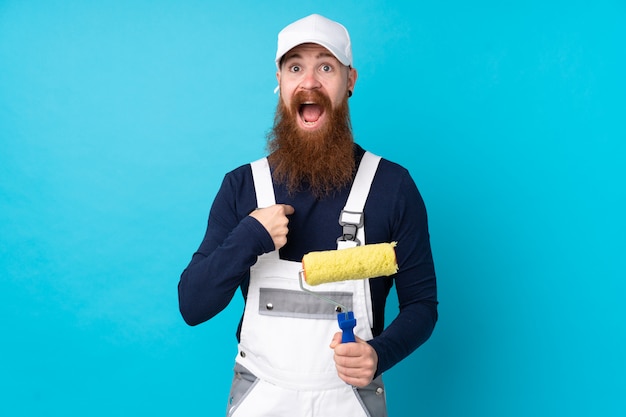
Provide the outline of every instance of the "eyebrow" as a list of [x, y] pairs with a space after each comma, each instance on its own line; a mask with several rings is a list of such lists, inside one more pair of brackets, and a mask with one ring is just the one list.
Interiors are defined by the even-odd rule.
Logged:
[[[296, 52], [291, 54], [283, 56], [282, 62], [289, 61], [287, 60], [294, 59], [301, 59], [303, 58], [301, 54]], [[335, 58], [334, 55], [328, 52], [319, 52], [315, 58]]]

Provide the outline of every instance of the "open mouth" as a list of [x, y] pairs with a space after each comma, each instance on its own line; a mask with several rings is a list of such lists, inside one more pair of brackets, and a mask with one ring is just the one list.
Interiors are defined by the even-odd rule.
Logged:
[[312, 102], [303, 102], [299, 107], [299, 112], [300, 118], [302, 122], [305, 126], [312, 127], [318, 123], [322, 117], [324, 113], [324, 108], [322, 105]]

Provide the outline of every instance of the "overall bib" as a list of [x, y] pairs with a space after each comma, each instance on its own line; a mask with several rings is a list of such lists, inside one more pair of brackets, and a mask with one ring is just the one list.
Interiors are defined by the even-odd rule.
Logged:
[[[250, 271], [250, 281], [242, 325], [234, 378], [227, 411], [228, 417], [328, 417], [340, 415], [354, 417], [386, 417], [385, 395], [381, 377], [376, 378], [369, 386], [362, 389], [350, 386], [338, 377], [333, 358], [333, 350], [328, 348], [333, 336], [338, 330], [337, 315], [341, 308], [301, 290], [298, 278], [302, 263], [279, 259], [278, 250], [260, 256]], [[354, 246], [365, 242], [362, 212], [380, 158], [366, 152], [360, 165], [347, 202], [339, 220], [344, 229], [343, 236], [338, 239], [338, 248]], [[350, 280], [305, 287], [333, 300], [354, 312], [357, 323], [354, 333], [363, 340], [372, 339], [372, 313], [369, 280]], [[269, 164], [265, 158], [251, 163], [258, 206], [265, 207], [276, 204]]]

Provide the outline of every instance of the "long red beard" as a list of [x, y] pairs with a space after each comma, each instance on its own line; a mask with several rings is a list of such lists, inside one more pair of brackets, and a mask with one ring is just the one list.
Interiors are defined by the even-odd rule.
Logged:
[[[291, 194], [301, 191], [310, 191], [316, 198], [323, 198], [349, 185], [354, 175], [355, 168], [352, 132], [347, 97], [334, 110], [329, 99], [319, 92], [304, 94], [295, 94], [291, 108], [287, 108], [280, 98], [272, 129], [268, 136], [269, 161], [273, 168], [273, 175], [275, 180], [285, 185]], [[321, 128], [312, 132], [302, 130], [297, 124], [298, 111], [301, 103], [311, 99], [323, 106], [328, 118]]]

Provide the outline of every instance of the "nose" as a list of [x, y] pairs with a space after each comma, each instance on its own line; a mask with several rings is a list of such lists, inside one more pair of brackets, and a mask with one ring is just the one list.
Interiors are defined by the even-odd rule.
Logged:
[[300, 88], [307, 90], [317, 89], [321, 87], [321, 84], [319, 80], [315, 71], [310, 70], [305, 72], [304, 72], [302, 80], [300, 84]]

